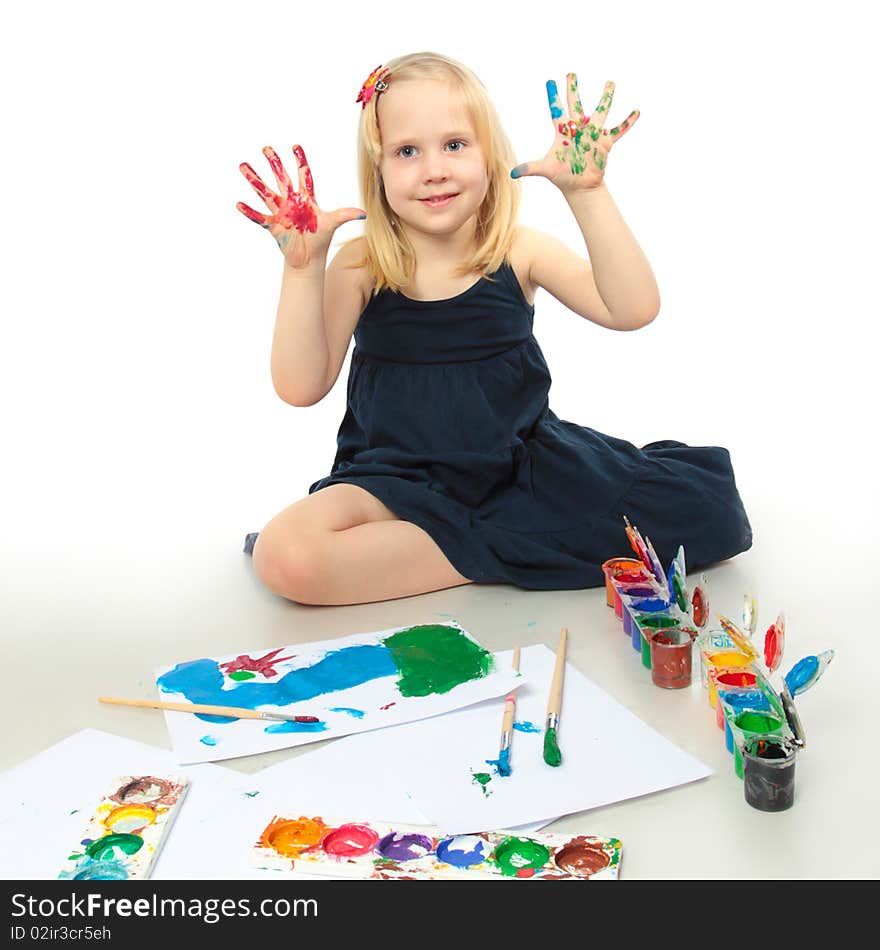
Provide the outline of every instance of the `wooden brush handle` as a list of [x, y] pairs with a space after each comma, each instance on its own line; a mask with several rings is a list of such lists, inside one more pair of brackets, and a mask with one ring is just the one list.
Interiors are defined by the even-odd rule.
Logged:
[[556, 660], [550, 691], [547, 710], [547, 715], [560, 712], [563, 687], [568, 628], [563, 627], [561, 631]]
[[[502, 734], [512, 731], [515, 715], [515, 707], [516, 699], [515, 694], [512, 690], [506, 697], [502, 725]], [[520, 647], [516, 646], [513, 653], [512, 666], [515, 671], [519, 672], [520, 652]]]
[[165, 709], [190, 713], [198, 713], [229, 717], [253, 719], [260, 719], [261, 715], [257, 711], [244, 708], [185, 703], [168, 702], [153, 700], [126, 699], [107, 697], [99, 697], [99, 702], [105, 703], [152, 708]]

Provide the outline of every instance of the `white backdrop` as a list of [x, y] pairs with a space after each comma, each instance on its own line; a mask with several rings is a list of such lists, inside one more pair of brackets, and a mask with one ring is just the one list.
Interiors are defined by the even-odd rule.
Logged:
[[[544, 82], [577, 72], [585, 109], [597, 103], [605, 79], [615, 79], [614, 124], [637, 106], [642, 118], [610, 156], [607, 185], [653, 266], [663, 299], [659, 318], [639, 333], [614, 333], [582, 320], [539, 291], [535, 327], [555, 379], [550, 401], [557, 415], [636, 442], [667, 438], [729, 447], [758, 539], [765, 516], [810, 518], [846, 545], [874, 520], [876, 277], [876, 81], [863, 3], [742, 2], [728, 9], [702, 3], [590, 3], [554, 10], [493, 2], [339, 4], [155, 2], [141, 7], [105, 2], [20, 4], [3, 12], [0, 66], [4, 86], [2, 168], [2, 373], [3, 423], [2, 574], [28, 561], [33, 591], [52, 591], [54, 574], [71, 570], [93, 549], [142, 553], [171, 545], [232, 548], [329, 471], [344, 403], [347, 362], [334, 390], [315, 408], [289, 408], [273, 394], [268, 359], [282, 262], [273, 240], [235, 210], [235, 201], [256, 202], [237, 165], [245, 160], [269, 176], [260, 148], [269, 143], [291, 164], [291, 145], [302, 142], [313, 169], [318, 201], [326, 208], [360, 204], [354, 167], [358, 88], [373, 68], [402, 53], [431, 48], [473, 67], [490, 92], [521, 162], [544, 155], [551, 137]], [[524, 179], [521, 221], [583, 250], [581, 234], [561, 195], [544, 179]], [[347, 224], [337, 238], [360, 234], [361, 224]], [[121, 584], [104, 563], [106, 584]]]

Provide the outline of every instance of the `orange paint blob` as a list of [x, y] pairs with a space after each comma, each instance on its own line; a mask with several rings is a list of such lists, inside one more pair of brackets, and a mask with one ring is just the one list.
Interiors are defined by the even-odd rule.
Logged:
[[284, 857], [297, 858], [306, 850], [318, 844], [330, 829], [321, 818], [312, 818], [284, 819], [276, 817], [264, 830], [260, 839], [260, 845], [268, 846]]

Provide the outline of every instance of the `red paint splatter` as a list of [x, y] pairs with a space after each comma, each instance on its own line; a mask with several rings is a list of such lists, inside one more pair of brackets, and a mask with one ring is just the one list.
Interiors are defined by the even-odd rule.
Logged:
[[396, 705], [396, 702], [392, 702], [379, 708], [381, 709], [379, 710], [386, 710], [390, 708], [391, 706]]
[[517, 870], [516, 877], [521, 878], [529, 878], [535, 875], [536, 872], [534, 868], [522, 868]]
[[273, 665], [292, 658], [296, 655], [277, 657], [283, 648], [279, 648], [257, 658], [253, 658], [248, 655], [239, 655], [234, 659], [219, 666], [228, 673], [246, 671], [260, 673], [266, 677], [278, 675]]

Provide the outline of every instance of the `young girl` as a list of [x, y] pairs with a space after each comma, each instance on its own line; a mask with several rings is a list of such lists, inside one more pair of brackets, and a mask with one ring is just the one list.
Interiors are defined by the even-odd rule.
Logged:
[[[264, 215], [239, 202], [238, 209], [273, 234], [285, 259], [271, 358], [272, 381], [280, 398], [296, 407], [316, 404], [333, 388], [354, 334], [344, 416], [332, 472], [245, 542], [258, 575], [270, 591], [303, 604], [344, 605], [402, 597], [473, 582], [508, 583], [530, 589], [577, 589], [603, 585], [602, 561], [629, 550], [623, 515], [649, 537], [665, 564], [683, 543], [689, 565], [696, 567], [730, 557], [751, 547], [751, 529], [736, 487], [727, 449], [663, 441], [642, 447], [557, 418], [547, 405], [551, 376], [532, 330], [536, 289], [542, 287], [575, 313], [612, 330], [636, 330], [651, 322], [659, 311], [659, 295], [651, 269], [603, 182], [608, 153], [639, 117], [636, 110], [618, 128], [604, 129], [615, 85], [608, 82], [594, 114], [583, 113], [574, 74], [568, 74], [567, 112], [552, 81], [547, 86], [554, 141], [543, 160], [518, 165], [483, 85], [467, 67], [435, 53], [402, 56], [373, 71], [360, 90], [359, 167], [364, 207], [325, 212], [316, 203], [311, 171], [302, 148], [293, 146], [300, 174], [296, 190], [273, 149], [264, 148], [280, 192], [271, 192], [247, 163], [240, 169], [270, 210]], [[543, 176], [560, 188], [584, 236], [590, 262], [547, 234], [517, 225], [520, 177]], [[326, 267], [330, 242], [339, 225], [365, 216], [365, 235], [347, 242]]]

